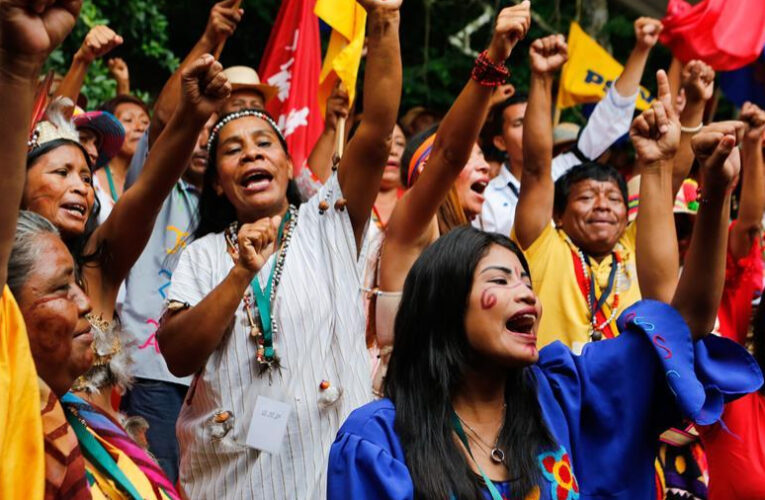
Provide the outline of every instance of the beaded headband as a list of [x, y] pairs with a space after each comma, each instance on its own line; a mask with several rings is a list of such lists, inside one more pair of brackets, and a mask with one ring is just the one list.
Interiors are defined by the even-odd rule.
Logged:
[[408, 187], [411, 187], [414, 183], [419, 175], [421, 166], [429, 157], [432, 151], [436, 135], [434, 132], [433, 134], [426, 138], [415, 151], [409, 163], [407, 179], [408, 183]]
[[58, 98], [51, 103], [46, 112], [46, 120], [42, 120], [35, 124], [30, 137], [27, 143], [28, 153], [33, 151], [41, 147], [47, 143], [59, 140], [65, 140], [80, 144], [79, 135], [75, 126], [67, 117], [67, 112], [71, 110], [74, 106], [71, 100], [67, 98]]
[[220, 132], [223, 127], [229, 123], [235, 120], [246, 117], [254, 117], [259, 118], [267, 122], [278, 136], [280, 142], [286, 151], [286, 142], [284, 137], [277, 124], [268, 114], [263, 111], [255, 109], [243, 109], [245, 110], [238, 111], [228, 114], [222, 118], [216, 123], [211, 132], [208, 140], [207, 147], [208, 154], [211, 154], [211, 150], [213, 145], [217, 140]]

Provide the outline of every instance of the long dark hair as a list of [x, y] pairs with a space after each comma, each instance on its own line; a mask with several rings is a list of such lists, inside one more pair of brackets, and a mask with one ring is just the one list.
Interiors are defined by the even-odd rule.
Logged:
[[[451, 397], [473, 362], [465, 328], [465, 316], [475, 269], [493, 244], [505, 247], [517, 255], [526, 271], [529, 267], [519, 248], [506, 237], [499, 234], [481, 232], [471, 227], [460, 227], [441, 237], [423, 252], [411, 269], [405, 282], [401, 304], [395, 323], [394, 347], [386, 378], [385, 393], [394, 403], [396, 408], [395, 428], [401, 440], [417, 498], [481, 498], [480, 482], [473, 473], [463, 453], [454, 442], [451, 423]], [[513, 481], [514, 497], [523, 497], [538, 483], [539, 475], [536, 458], [541, 449], [552, 446], [553, 440], [543, 421], [537, 397], [536, 383], [530, 368], [508, 370], [505, 399], [507, 406], [504, 426], [499, 437], [500, 447], [504, 449], [508, 458], [505, 464]]]
[[[199, 202], [198, 215], [199, 224], [194, 233], [194, 238], [198, 239], [210, 233], [216, 233], [224, 231], [231, 223], [237, 220], [235, 208], [225, 195], [219, 195], [215, 192], [214, 187], [218, 174], [216, 156], [218, 140], [216, 135], [208, 146], [208, 165], [203, 178], [203, 187]], [[302, 201], [301, 196], [295, 181], [290, 179], [287, 186], [286, 195], [288, 203], [299, 207]], [[287, 155], [289, 155], [288, 149], [280, 131], [276, 130], [281, 145]], [[213, 128], [214, 131], [221, 122], [228, 119], [234, 112], [221, 117]], [[264, 110], [256, 110], [260, 113], [267, 114]]]

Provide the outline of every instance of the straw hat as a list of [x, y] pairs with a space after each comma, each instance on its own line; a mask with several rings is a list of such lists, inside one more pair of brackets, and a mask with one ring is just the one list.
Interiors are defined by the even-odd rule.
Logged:
[[553, 138], [554, 146], [560, 146], [560, 145], [577, 141], [580, 130], [579, 126], [573, 123], [567, 122], [562, 122], [553, 128]]
[[265, 103], [268, 103], [271, 99], [277, 95], [279, 91], [278, 87], [261, 83], [258, 73], [252, 68], [244, 66], [233, 66], [224, 70], [224, 73], [228, 79], [232, 87], [232, 91], [244, 89], [253, 89], [261, 93], [264, 97]]

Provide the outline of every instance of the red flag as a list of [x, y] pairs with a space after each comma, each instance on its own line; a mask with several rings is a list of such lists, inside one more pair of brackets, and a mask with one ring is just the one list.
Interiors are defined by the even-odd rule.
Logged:
[[315, 0], [285, 0], [282, 4], [272, 31], [258, 72], [266, 83], [280, 88], [278, 95], [268, 103], [267, 109], [277, 121], [286, 139], [294, 165], [296, 174], [301, 169], [323, 128], [323, 123], [318, 104], [318, 88], [321, 63], [321, 52], [318, 19], [313, 12]]
[[711, 65], [716, 70], [728, 71], [741, 68], [756, 60], [765, 45], [765, 2], [761, 0], [704, 0], [692, 6], [684, 0], [670, 0], [667, 9], [667, 14], [662, 21], [664, 28], [660, 36], [661, 42], [670, 48], [674, 56], [684, 63], [694, 59], [700, 59]]

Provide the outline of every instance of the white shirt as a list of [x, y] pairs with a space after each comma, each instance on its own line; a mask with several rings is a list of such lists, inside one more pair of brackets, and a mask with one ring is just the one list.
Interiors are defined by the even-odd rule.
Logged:
[[[314, 198], [302, 205], [287, 253], [281, 281], [276, 292], [274, 312], [279, 328], [273, 342], [282, 365], [281, 376], [275, 371], [271, 385], [268, 375], [259, 376], [255, 358], [256, 350], [241, 303], [235, 314], [232, 331], [227, 332], [191, 387], [180, 414], [176, 429], [181, 453], [180, 480], [187, 497], [197, 499], [316, 499], [325, 497], [328, 451], [341, 424], [351, 411], [372, 400], [360, 279], [365, 255], [357, 256], [354, 234], [348, 212], [333, 209], [336, 200], [342, 197], [337, 176], [333, 175]], [[195, 305], [224, 280], [233, 265], [222, 233], [208, 235], [190, 244], [183, 253], [172, 277], [169, 299]], [[246, 447], [245, 441], [257, 395], [279, 398], [293, 406], [280, 455], [273, 455]], [[215, 410], [227, 410], [234, 414], [233, 428], [219, 441], [210, 436]], [[332, 406], [323, 410], [318, 404], [322, 379], [342, 390], [342, 397]], [[275, 260], [273, 255], [257, 276], [263, 289]], [[319, 215], [318, 204], [329, 193], [329, 209], [324, 215]]]
[[[595, 159], [604, 153], [615, 141], [628, 132], [632, 119], [638, 94], [630, 97], [622, 97], [612, 85], [605, 97], [598, 103], [579, 137], [577, 144], [578, 149], [588, 158]], [[509, 236], [513, 225], [520, 187], [520, 183], [510, 172], [507, 165], [503, 165], [498, 176], [491, 180], [487, 187], [481, 216], [473, 221], [473, 226], [488, 232], [497, 232]], [[555, 156], [552, 163], [552, 176], [555, 181], [573, 167], [582, 163], [572, 151]]]

